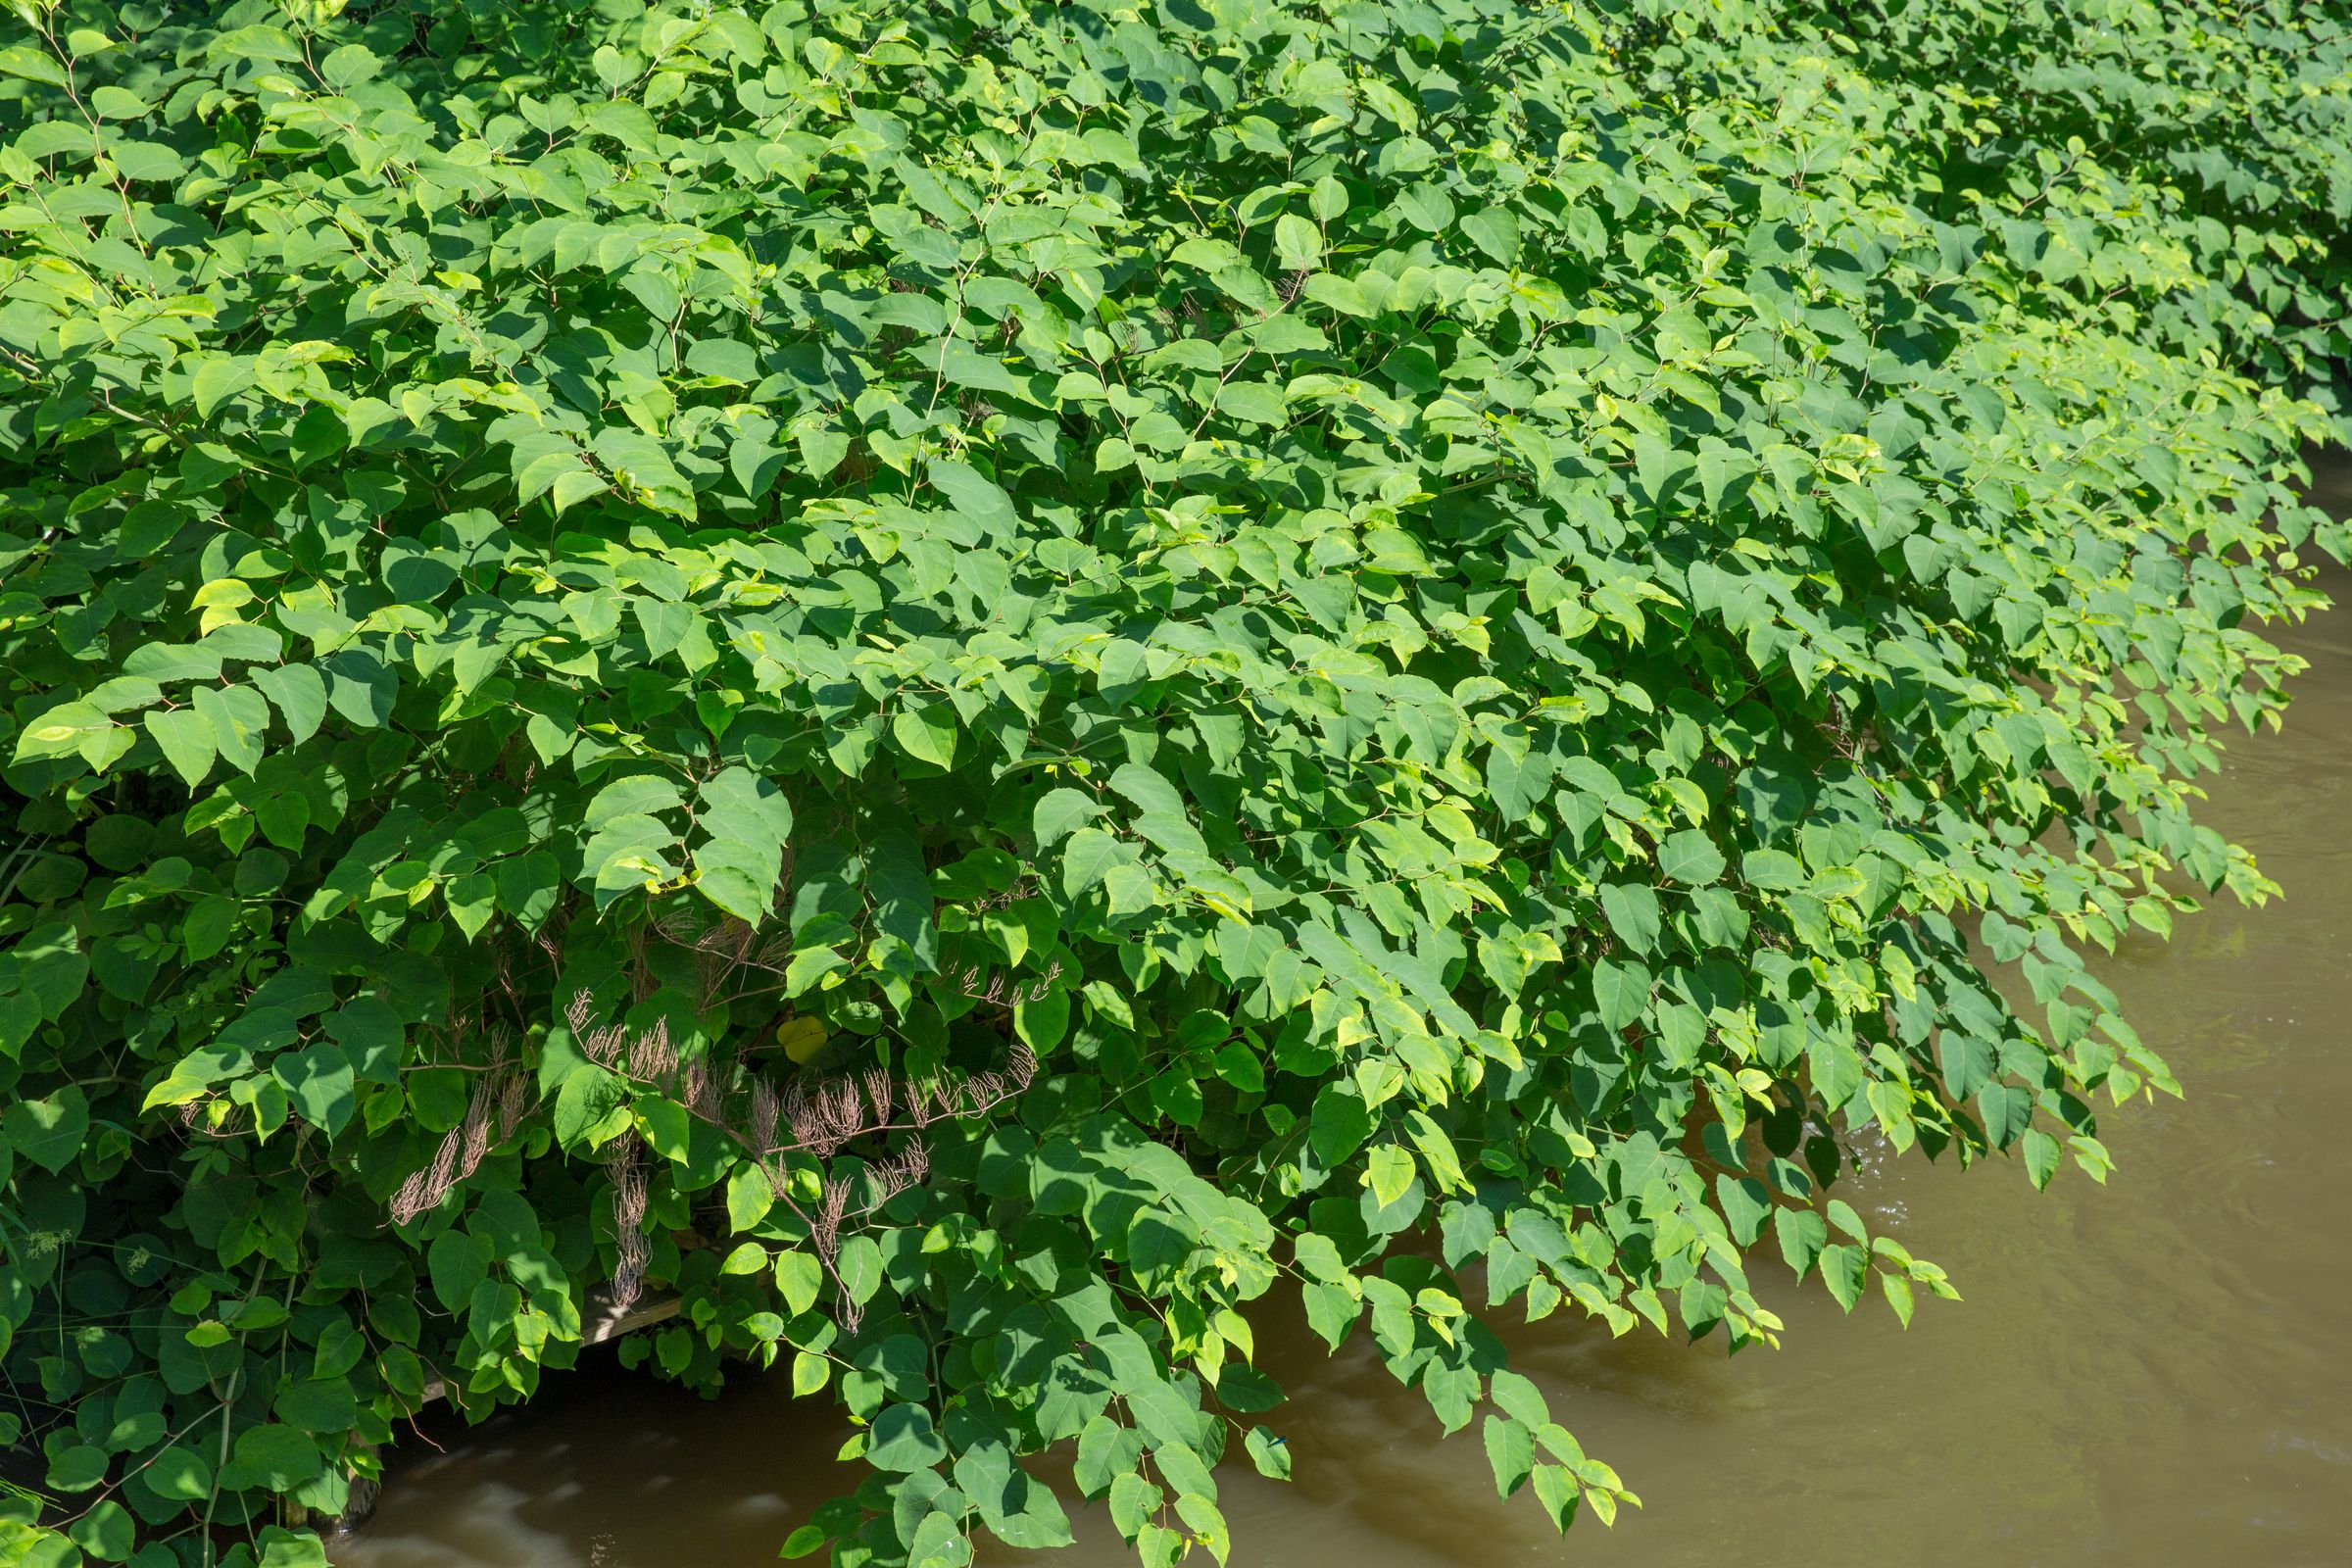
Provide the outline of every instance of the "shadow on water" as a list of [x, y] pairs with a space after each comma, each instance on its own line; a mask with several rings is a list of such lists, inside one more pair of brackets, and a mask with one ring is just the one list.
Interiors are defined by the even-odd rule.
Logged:
[[539, 1399], [468, 1429], [442, 1413], [395, 1454], [382, 1507], [369, 1527], [336, 1544], [332, 1556], [347, 1568], [621, 1568], [625, 1565], [773, 1563], [781, 1542], [814, 1505], [856, 1483], [857, 1473], [831, 1459], [848, 1429], [811, 1417], [808, 1400], [793, 1409], [784, 1380], [746, 1377], [714, 1400], [620, 1368], [611, 1348], [599, 1348], [576, 1372], [551, 1378]]
[[[1260, 1328], [1261, 1355], [1297, 1396], [1275, 1420], [1291, 1439], [1298, 1480], [1282, 1488], [1230, 1464], [1222, 1473], [1239, 1564], [1308, 1568], [1484, 1568], [1502, 1563], [1813, 1565], [1849, 1563], [2066, 1565], [2226, 1563], [2284, 1568], [2352, 1562], [2352, 620], [2340, 612], [2269, 634], [2308, 660], [2284, 733], [2235, 740], [2203, 819], [2254, 851], [2287, 897], [2258, 912], [2219, 904], [2161, 943], [2135, 935], [2100, 966], [2144, 1037], [2168, 1056], [2190, 1098], [2108, 1111], [2101, 1130], [2121, 1168], [2105, 1189], [2070, 1170], [2044, 1195], [1998, 1162], [1967, 1176], [1912, 1157], [1874, 1168], [1846, 1193], [1872, 1223], [1950, 1269], [1967, 1301], [1924, 1304], [1907, 1333], [1877, 1303], [1844, 1320], [1820, 1289], [1768, 1278], [1759, 1287], [1788, 1325], [1782, 1348], [1741, 1354], [1555, 1321], [1507, 1332], [1515, 1355], [1590, 1451], [1610, 1461], [1649, 1505], [1606, 1532], [1586, 1521], [1563, 1543], [1529, 1499], [1496, 1500], [1475, 1432], [1442, 1443], [1419, 1396], [1396, 1389], [1359, 1343], [1335, 1361], [1281, 1309]], [[749, 1378], [713, 1402], [621, 1372], [608, 1360], [477, 1429], [436, 1429], [444, 1453], [415, 1444], [398, 1455], [376, 1522], [334, 1551], [339, 1568], [648, 1568], [766, 1563], [808, 1508], [856, 1479], [830, 1457], [845, 1432], [775, 1379]], [[1078, 1513], [1079, 1547], [1053, 1560], [1081, 1568], [1128, 1560], [1099, 1506]], [[2325, 465], [2317, 494], [2338, 514], [2352, 509], [2352, 460]], [[2326, 581], [2337, 600], [2352, 598], [2352, 575]]]

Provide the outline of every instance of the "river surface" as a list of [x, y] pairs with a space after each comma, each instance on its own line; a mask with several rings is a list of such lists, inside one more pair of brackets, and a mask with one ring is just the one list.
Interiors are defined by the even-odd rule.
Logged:
[[[1297, 1480], [1283, 1487], [1231, 1463], [1220, 1472], [1237, 1568], [1493, 1568], [1496, 1565], [2007, 1565], [2012, 1568], [2221, 1564], [2282, 1568], [2352, 1563], [2352, 615], [2339, 612], [2267, 633], [2308, 660], [2283, 733], [2234, 737], [2202, 820], [2251, 849], [2286, 897], [2258, 911], [2223, 903], [2180, 922], [2170, 944], [2135, 935], [2098, 965], [2145, 1040], [2168, 1057], [2188, 1098], [2107, 1109], [2099, 1129], [2120, 1169], [2104, 1188], [2069, 1167], [2043, 1195], [2008, 1160], [1962, 1173], [1912, 1154], [1839, 1185], [1872, 1225], [1950, 1269], [1964, 1302], [1925, 1299], [1907, 1331], [1875, 1299], [1845, 1319], [1821, 1289], [1758, 1267], [1759, 1294], [1787, 1322], [1782, 1348], [1740, 1354], [1560, 1320], [1506, 1331], [1517, 1366], [1544, 1384], [1556, 1415], [1646, 1501], [1606, 1531], [1588, 1517], [1562, 1541], [1530, 1496], [1497, 1500], [1475, 1428], [1443, 1443], [1420, 1396], [1395, 1387], [1358, 1337], [1338, 1360], [1279, 1310], [1259, 1330], [1260, 1355], [1296, 1396], [1272, 1420], [1290, 1438]], [[471, 1429], [442, 1423], [398, 1453], [375, 1521], [333, 1550], [338, 1568], [717, 1568], [770, 1564], [789, 1530], [858, 1476], [831, 1458], [846, 1430], [773, 1377], [748, 1376], [712, 1402], [618, 1369], [606, 1349], [531, 1404]], [[1097, 1568], [1132, 1561], [1099, 1505], [1073, 1510], [1077, 1547], [992, 1560]], [[2339, 514], [2352, 507], [2352, 459], [2323, 469], [2322, 495]], [[2331, 569], [2324, 584], [2339, 602], [2352, 596], [2352, 576]]]

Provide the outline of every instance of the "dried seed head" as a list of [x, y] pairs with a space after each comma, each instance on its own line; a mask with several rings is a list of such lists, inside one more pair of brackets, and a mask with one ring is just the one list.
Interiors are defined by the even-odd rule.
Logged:
[[490, 1114], [487, 1095], [478, 1097], [476, 1109], [470, 1111], [463, 1126], [464, 1144], [458, 1169], [459, 1180], [470, 1178], [485, 1155], [489, 1145]]
[[705, 1062], [699, 1059], [686, 1064], [681, 1075], [682, 1098], [690, 1109], [702, 1119], [714, 1122], [719, 1120], [720, 1108], [710, 1074]]
[[457, 1165], [463, 1140], [463, 1133], [461, 1129], [454, 1129], [444, 1136], [429, 1170], [428, 1180], [431, 1196], [427, 1206], [437, 1205], [441, 1199], [454, 1185], [457, 1178]]
[[868, 1173], [872, 1188], [871, 1207], [879, 1207], [901, 1193], [920, 1184], [928, 1173], [928, 1146], [920, 1139], [910, 1139], [895, 1156], [871, 1167]]
[[397, 1191], [390, 1204], [390, 1213], [396, 1224], [406, 1225], [433, 1205], [427, 1200], [429, 1177], [427, 1172], [421, 1170], [411, 1174]]
[[827, 1182], [811, 1226], [811, 1239], [819, 1254], [829, 1265], [837, 1258], [840, 1246], [840, 1234], [847, 1207], [847, 1188], [840, 1183]]
[[502, 1140], [511, 1136], [529, 1108], [528, 1090], [528, 1077], [524, 1072], [517, 1070], [507, 1074], [499, 1100], [499, 1135]]
[[642, 1229], [648, 1203], [648, 1185], [638, 1162], [636, 1141], [632, 1136], [616, 1147], [609, 1162], [613, 1188], [613, 1228], [617, 1262], [611, 1286], [613, 1305], [624, 1310], [639, 1298], [644, 1271], [650, 1261], [650, 1247]]
[[755, 1079], [751, 1093], [750, 1129], [755, 1147], [763, 1155], [772, 1150], [781, 1107], [780, 1102], [771, 1085], [763, 1077]]
[[790, 1088], [783, 1103], [783, 1114], [791, 1127], [795, 1146], [811, 1149], [821, 1135], [821, 1127], [817, 1121], [814, 1106], [804, 1085], [796, 1081]]
[[613, 1025], [596, 1026], [591, 993], [584, 988], [576, 993], [566, 1009], [566, 1019], [583, 1054], [600, 1065], [611, 1067], [617, 1057], [623, 1039], [623, 1030]]
[[630, 1047], [628, 1075], [638, 1081], [658, 1087], [669, 1087], [677, 1069], [678, 1059], [676, 1051], [669, 1038], [665, 1019], [657, 1019], [651, 1030], [637, 1037]]

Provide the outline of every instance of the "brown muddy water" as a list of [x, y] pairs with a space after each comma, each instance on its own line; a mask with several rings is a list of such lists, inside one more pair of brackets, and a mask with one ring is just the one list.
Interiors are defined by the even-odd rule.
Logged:
[[[2100, 966], [2147, 1042], [2166, 1054], [2189, 1098], [2109, 1110], [2100, 1129], [2120, 1168], [2104, 1189], [2070, 1169], [2043, 1195], [2007, 1161], [1961, 1173], [1912, 1155], [1840, 1186], [1871, 1222], [1950, 1270], [1966, 1300], [1923, 1303], [1908, 1332], [1877, 1301], [1844, 1319], [1820, 1288], [1765, 1278], [1759, 1292], [1788, 1324], [1783, 1347], [1739, 1355], [1558, 1320], [1507, 1332], [1516, 1364], [1543, 1383], [1559, 1417], [1647, 1502], [1607, 1532], [1588, 1518], [1562, 1541], [1530, 1498], [1496, 1499], [1475, 1429], [1443, 1443], [1420, 1396], [1396, 1388], [1358, 1340], [1335, 1362], [1296, 1320], [1261, 1325], [1260, 1353], [1296, 1396], [1272, 1421], [1291, 1438], [1297, 1480], [1281, 1487], [1232, 1463], [1221, 1472], [1237, 1568], [1491, 1568], [1500, 1564], [1682, 1565], [2204, 1565], [2296, 1568], [2352, 1563], [2352, 613], [2269, 633], [2308, 660], [2283, 733], [2235, 740], [2203, 820], [2252, 849], [2286, 897], [2258, 911], [2222, 904], [2181, 923], [2169, 945], [2136, 936]], [[772, 1563], [789, 1530], [858, 1474], [830, 1457], [846, 1432], [773, 1377], [748, 1376], [713, 1402], [619, 1370], [606, 1350], [534, 1402], [471, 1430], [446, 1424], [397, 1455], [375, 1521], [332, 1551], [338, 1568], [717, 1568]], [[1132, 1561], [1098, 1505], [1073, 1509], [1079, 1545], [1035, 1560], [1090, 1568]], [[2321, 478], [2336, 511], [2352, 510], [2352, 459], [2336, 458]], [[2335, 571], [2326, 584], [2339, 602], [2352, 598], [2352, 577]]]

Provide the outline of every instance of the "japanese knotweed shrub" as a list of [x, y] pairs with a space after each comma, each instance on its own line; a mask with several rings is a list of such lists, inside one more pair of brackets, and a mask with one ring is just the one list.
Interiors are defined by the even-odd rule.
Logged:
[[[2004, 0], [1946, 0], [1945, 4], [1836, 9], [1810, 3], [1767, 16], [1834, 24], [1837, 46], [1849, 50], [1890, 94], [1888, 133], [1900, 140], [1940, 194], [1927, 200], [1947, 215], [1986, 191], [2019, 204], [2070, 186], [2084, 162], [2121, 170], [2210, 287], [2152, 302], [2139, 331], [2175, 352], [2193, 354], [2221, 339], [2231, 362], [2340, 409], [2352, 347], [2352, 6], [2304, 0], [2244, 0], [2226, 6], [2168, 6], [2133, 0], [2059, 5]], [[1993, 227], [2020, 270], [2072, 278], [2094, 252], [2082, 231], [2030, 221]], [[1656, 39], [1662, 46], [1686, 13], [1659, 8]], [[1733, 14], [1752, 25], [1751, 7]]]
[[[965, 1], [12, 5], [0, 61], [0, 634], [10, 831], [0, 871], [0, 1341], [26, 1483], [0, 1542], [35, 1561], [317, 1562], [283, 1508], [331, 1512], [430, 1391], [484, 1411], [573, 1361], [591, 1309], [674, 1292], [680, 1316], [631, 1345], [672, 1376], [710, 1383], [733, 1352], [846, 1405], [872, 1475], [791, 1542], [846, 1564], [962, 1564], [981, 1531], [1020, 1546], [1067, 1541], [1064, 1507], [1021, 1463], [1056, 1446], [1149, 1563], [1228, 1549], [1212, 1467], [1230, 1446], [1283, 1475], [1279, 1383], [1252, 1363], [1251, 1305], [1280, 1284], [1333, 1347], [1361, 1331], [1448, 1430], [1479, 1422], [1500, 1490], [1612, 1518], [1623, 1489], [1556, 1421], [1478, 1311], [1770, 1342], [1751, 1255], [1902, 1313], [1950, 1283], [1827, 1194], [1861, 1141], [2105, 1176], [2097, 1107], [2175, 1086], [2084, 959], [2212, 890], [2266, 894], [2255, 866], [2189, 814], [2225, 724], [2276, 721], [2293, 665], [2256, 628], [2318, 606], [2307, 550], [2347, 541], [2293, 494], [2340, 346], [2344, 48], [2324, 26], [2285, 77], [2217, 5], [2196, 27], [2027, 20], [2038, 56], [1978, 7], [1842, 33], [1792, 9], [1195, 0], [1120, 9]], [[2292, 116], [2178, 116], [2153, 147], [2120, 97], [2012, 75], [2095, 34], [2104, 80], [2270, 81]], [[2232, 185], [2199, 139], [2278, 181]]]

